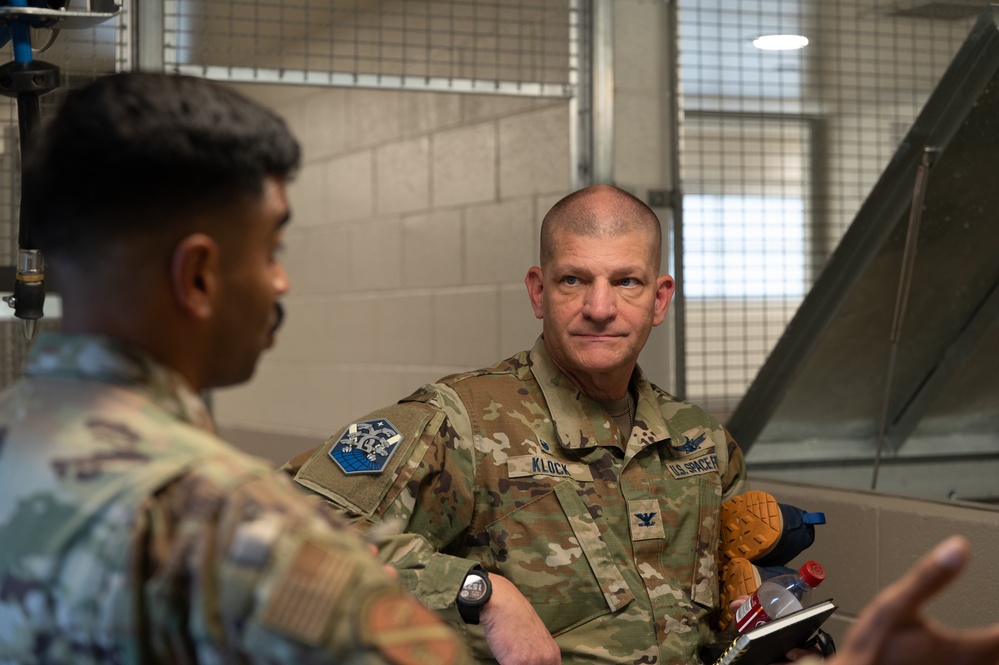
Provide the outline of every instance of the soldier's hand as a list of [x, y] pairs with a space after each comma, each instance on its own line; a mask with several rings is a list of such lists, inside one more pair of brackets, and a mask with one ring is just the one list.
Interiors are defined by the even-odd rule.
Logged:
[[921, 606], [952, 581], [965, 566], [968, 558], [968, 543], [961, 537], [955, 536], [938, 545], [932, 552], [922, 557], [904, 576], [877, 595], [861, 614], [847, 633], [842, 648], [826, 665], [940, 665], [994, 665], [999, 662], [999, 623], [979, 630], [953, 630], [920, 615]]
[[[379, 551], [377, 546], [371, 543], [366, 543], [366, 549], [374, 559], [377, 559]], [[396, 568], [389, 564], [384, 564], [382, 567], [392, 578], [398, 578], [398, 572]]]
[[481, 611], [481, 620], [486, 640], [496, 659], [502, 665], [558, 665], [562, 662], [559, 648], [532, 606], [515, 585], [505, 578], [490, 572], [489, 577], [493, 587], [492, 595]]

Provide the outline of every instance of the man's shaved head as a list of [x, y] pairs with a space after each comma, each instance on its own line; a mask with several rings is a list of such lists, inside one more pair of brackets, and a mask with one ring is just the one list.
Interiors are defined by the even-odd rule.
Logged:
[[661, 263], [661, 253], [662, 235], [660, 222], [655, 214], [644, 202], [625, 191], [609, 185], [594, 185], [569, 194], [554, 205], [544, 218], [541, 231], [540, 265], [543, 269], [555, 254], [560, 239], [564, 234], [588, 237], [615, 236], [643, 230], [653, 235], [649, 249], [657, 270]]

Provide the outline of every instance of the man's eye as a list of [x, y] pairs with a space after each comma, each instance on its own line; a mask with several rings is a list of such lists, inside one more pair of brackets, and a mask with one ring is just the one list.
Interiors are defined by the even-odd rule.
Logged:
[[622, 278], [619, 283], [621, 286], [628, 287], [636, 286], [638, 282], [635, 278]]
[[577, 278], [573, 276], [568, 276], [564, 278], [563, 277], [563, 282], [567, 285], [574, 285], [578, 284], [578, 278]]

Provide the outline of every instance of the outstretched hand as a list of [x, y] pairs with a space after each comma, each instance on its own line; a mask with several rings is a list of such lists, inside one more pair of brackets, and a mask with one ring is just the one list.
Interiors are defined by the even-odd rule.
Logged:
[[966, 565], [969, 557], [968, 543], [963, 537], [955, 536], [943, 542], [923, 557], [900, 579], [880, 592], [862, 612], [846, 634], [842, 647], [826, 665], [996, 665], [999, 661], [999, 623], [982, 629], [958, 630], [946, 627], [931, 619], [921, 616], [921, 607], [956, 577]]

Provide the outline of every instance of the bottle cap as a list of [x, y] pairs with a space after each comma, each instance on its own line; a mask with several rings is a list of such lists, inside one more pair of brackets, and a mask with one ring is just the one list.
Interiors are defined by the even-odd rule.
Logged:
[[813, 560], [807, 560], [798, 571], [800, 576], [805, 583], [811, 587], [817, 587], [825, 579], [825, 572], [822, 566], [817, 562]]

